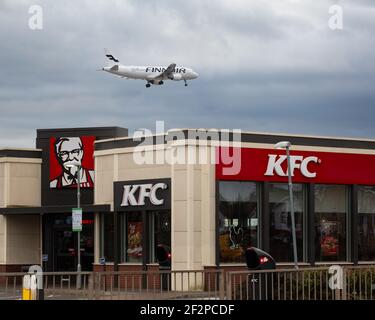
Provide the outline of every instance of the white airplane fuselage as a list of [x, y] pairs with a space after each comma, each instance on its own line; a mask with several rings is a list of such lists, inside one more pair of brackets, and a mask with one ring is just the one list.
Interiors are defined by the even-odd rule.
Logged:
[[119, 64], [111, 67], [104, 67], [102, 70], [121, 77], [131, 79], [136, 79], [145, 80], [154, 85], [163, 84], [163, 80], [183, 81], [196, 79], [198, 77], [198, 73], [194, 72], [191, 68], [179, 67], [175, 67], [172, 73], [169, 76], [157, 77], [161, 74], [167, 69], [167, 67], [155, 66], [124, 66]]

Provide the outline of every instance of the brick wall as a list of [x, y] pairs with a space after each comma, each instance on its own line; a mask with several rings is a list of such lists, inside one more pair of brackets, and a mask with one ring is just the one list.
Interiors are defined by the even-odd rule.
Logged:
[[[143, 265], [119, 265], [118, 268], [119, 272], [129, 272], [129, 274], [122, 274], [118, 275], [112, 274], [106, 276], [102, 273], [100, 281], [103, 289], [104, 285], [108, 288], [116, 287], [116, 284], [119, 284], [120, 288], [131, 290], [138, 290], [142, 288], [157, 289], [161, 289], [161, 285], [164, 284], [162, 288], [165, 288], [168, 281], [168, 275], [161, 275], [159, 272], [159, 265], [148, 265], [145, 273], [142, 273], [143, 269]], [[93, 272], [109, 272], [114, 271], [114, 265], [108, 265], [104, 266], [95, 264], [97, 265], [93, 265]], [[170, 280], [169, 282], [169, 288], [170, 286]]]
[[[27, 272], [29, 266], [21, 265], [0, 265], [0, 273], [10, 273]], [[8, 277], [8, 286], [10, 282], [11, 283], [13, 284], [16, 278], [16, 282], [17, 285], [22, 284], [22, 276], [18, 276], [15, 278], [16, 277], [10, 276], [12, 277]], [[0, 277], [0, 285], [5, 285], [7, 281], [7, 278], [5, 277]]]

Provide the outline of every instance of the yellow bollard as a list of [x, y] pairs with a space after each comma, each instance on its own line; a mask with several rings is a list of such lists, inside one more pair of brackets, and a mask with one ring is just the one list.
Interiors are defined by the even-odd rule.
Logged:
[[22, 300], [31, 300], [31, 279], [30, 275], [25, 275], [23, 278], [23, 285], [22, 296]]
[[37, 280], [36, 275], [31, 275], [30, 280], [30, 286], [31, 296], [30, 300], [37, 300]]

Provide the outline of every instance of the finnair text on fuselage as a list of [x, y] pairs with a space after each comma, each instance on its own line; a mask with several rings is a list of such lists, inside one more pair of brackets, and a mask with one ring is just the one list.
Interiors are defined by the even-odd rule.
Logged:
[[[167, 70], [167, 68], [163, 67], [153, 67], [147, 66], [149, 67], [145, 67], [145, 72], [163, 72]], [[174, 69], [173, 69], [172, 73], [186, 73], [186, 68], [176, 68]]]

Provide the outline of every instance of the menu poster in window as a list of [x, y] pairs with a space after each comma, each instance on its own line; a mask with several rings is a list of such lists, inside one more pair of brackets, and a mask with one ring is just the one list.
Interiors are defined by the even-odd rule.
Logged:
[[337, 256], [339, 252], [339, 246], [337, 236], [337, 227], [336, 222], [330, 221], [322, 221], [321, 224], [321, 248], [322, 256]]
[[142, 222], [129, 222], [128, 225], [128, 245], [127, 252], [129, 257], [138, 258], [142, 256]]

